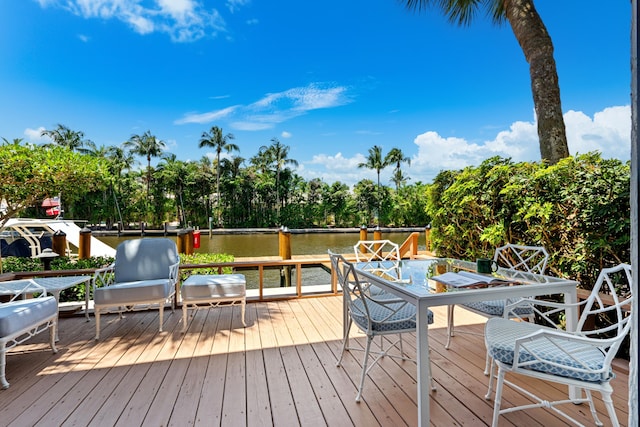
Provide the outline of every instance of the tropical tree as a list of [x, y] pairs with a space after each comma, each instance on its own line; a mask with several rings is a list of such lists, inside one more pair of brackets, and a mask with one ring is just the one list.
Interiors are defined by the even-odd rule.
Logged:
[[376, 171], [377, 177], [377, 185], [376, 198], [378, 201], [377, 208], [378, 212], [380, 208], [380, 174], [383, 169], [389, 165], [388, 161], [382, 154], [382, 149], [379, 145], [375, 145], [368, 150], [369, 154], [366, 162], [358, 164], [358, 168], [366, 168], [371, 169]]
[[131, 153], [142, 156], [145, 156], [147, 161], [147, 180], [146, 184], [147, 192], [147, 203], [150, 203], [151, 164], [151, 158], [161, 156], [162, 152], [166, 147], [165, 142], [158, 139], [148, 131], [141, 135], [135, 134], [127, 141], [123, 144], [126, 148], [130, 148]]
[[552, 41], [542, 20], [534, 6], [533, 0], [405, 0], [407, 8], [418, 10], [431, 6], [440, 8], [450, 21], [461, 26], [469, 25], [480, 9], [484, 9], [497, 25], [508, 21], [529, 65], [532, 92], [537, 121], [541, 158], [551, 164], [555, 164], [561, 159], [569, 156], [565, 125], [562, 112], [557, 70], [554, 58]]
[[229, 133], [223, 136], [223, 132], [221, 128], [214, 125], [209, 132], [203, 132], [203, 133], [199, 142], [199, 148], [208, 147], [214, 148], [216, 152], [216, 187], [218, 212], [217, 219], [218, 226], [222, 224], [221, 217], [221, 208], [220, 185], [220, 155], [223, 150], [228, 153], [235, 151], [239, 151], [239, 146], [228, 141], [235, 139], [233, 134]]
[[276, 137], [271, 139], [271, 145], [267, 147], [261, 147], [261, 150], [266, 149], [267, 158], [271, 165], [275, 167], [276, 185], [276, 193], [277, 209], [278, 211], [282, 201], [280, 199], [280, 180], [282, 171], [285, 169], [286, 165], [298, 166], [298, 162], [296, 160], [288, 158], [290, 147], [282, 144]]
[[56, 128], [52, 130], [44, 130], [41, 132], [41, 136], [47, 136], [52, 140], [55, 145], [63, 146], [73, 151], [80, 151], [88, 141], [85, 140], [83, 131], [74, 131], [67, 127], [58, 123]]
[[395, 165], [394, 171], [392, 179], [396, 186], [396, 191], [398, 191], [401, 184], [405, 183], [408, 179], [402, 172], [401, 167], [401, 163], [407, 163], [409, 166], [411, 163], [411, 159], [407, 156], [405, 156], [401, 149], [393, 147], [385, 157], [385, 163], [389, 165]]
[[50, 146], [22, 145], [18, 143], [0, 144], [0, 199], [3, 203], [0, 212], [0, 229], [7, 220], [29, 206], [38, 205], [44, 198], [59, 194], [63, 189], [69, 201], [83, 196], [88, 192], [104, 188], [108, 175], [106, 162], [102, 159], [82, 155], [60, 146]]

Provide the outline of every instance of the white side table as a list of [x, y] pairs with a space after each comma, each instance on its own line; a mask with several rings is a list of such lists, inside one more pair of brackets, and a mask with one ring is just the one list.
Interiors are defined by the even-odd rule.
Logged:
[[200, 304], [206, 304], [206, 307], [215, 307], [223, 303], [230, 303], [230, 305], [241, 304], [241, 318], [243, 326], [246, 326], [245, 319], [246, 293], [246, 280], [244, 274], [223, 274], [219, 275], [191, 275], [182, 283], [181, 290], [183, 321], [183, 332], [187, 330], [188, 309], [197, 310]]

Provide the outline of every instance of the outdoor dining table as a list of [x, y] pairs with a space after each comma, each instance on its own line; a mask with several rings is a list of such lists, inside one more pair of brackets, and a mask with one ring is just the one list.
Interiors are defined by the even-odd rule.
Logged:
[[[577, 303], [577, 281], [548, 276], [533, 274], [507, 269], [499, 268], [494, 274], [502, 278], [515, 280], [508, 286], [447, 289], [443, 292], [436, 292], [435, 281], [428, 279], [431, 276], [451, 271], [476, 271], [476, 263], [448, 258], [424, 259], [391, 261], [397, 263], [394, 269], [379, 268], [372, 262], [354, 264], [356, 274], [363, 280], [371, 283], [415, 305], [417, 309], [416, 324], [417, 350], [417, 394], [419, 426], [430, 426], [429, 392], [430, 388], [429, 369], [428, 308], [434, 306], [454, 305], [472, 302], [544, 295], [563, 294], [565, 303]], [[566, 312], [566, 322], [567, 330], [574, 330], [578, 319], [577, 306]], [[575, 389], [569, 391], [572, 395], [576, 393]]]

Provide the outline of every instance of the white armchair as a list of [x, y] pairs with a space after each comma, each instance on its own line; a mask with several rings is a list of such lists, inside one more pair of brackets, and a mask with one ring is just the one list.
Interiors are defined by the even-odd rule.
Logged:
[[[54, 296], [47, 296], [45, 289], [30, 280], [25, 280], [25, 287], [14, 296], [9, 302], [0, 303], [0, 384], [4, 390], [9, 387], [9, 383], [6, 379], [5, 371], [6, 365], [6, 352], [34, 336], [48, 329], [50, 334], [50, 346], [53, 352], [57, 352], [55, 341], [58, 310], [58, 305]], [[39, 297], [26, 299], [18, 298], [31, 293], [38, 293]], [[0, 281], [0, 289], [3, 285]], [[13, 293], [12, 290], [5, 293]]]
[[93, 279], [94, 301], [94, 310], [96, 321], [96, 341], [100, 335], [100, 315], [104, 312], [118, 312], [122, 317], [122, 312], [147, 308], [152, 304], [159, 304], [159, 331], [162, 331], [164, 308], [165, 303], [169, 301], [173, 305], [172, 299], [175, 294], [178, 277], [179, 257], [176, 244], [173, 240], [165, 238], [142, 238], [122, 242], [116, 249], [115, 261], [113, 265], [96, 271]]
[[[491, 318], [485, 326], [485, 341], [488, 352], [498, 366], [497, 380], [493, 419], [493, 426], [497, 426], [500, 414], [533, 408], [549, 408], [573, 423], [581, 424], [557, 407], [563, 404], [588, 402], [595, 424], [601, 426], [590, 391], [597, 391], [601, 393], [612, 425], [619, 426], [611, 395], [613, 391], [610, 382], [614, 376], [611, 364], [623, 340], [632, 326], [630, 313], [633, 297], [631, 293], [632, 280], [630, 264], [621, 264], [615, 267], [603, 269], [588, 299], [576, 305], [581, 306], [582, 312], [575, 331], [564, 331], [557, 324], [558, 315], [564, 311], [569, 305], [532, 299], [524, 299], [506, 307], [505, 316], [515, 316], [515, 308], [523, 305], [531, 307], [546, 325], [512, 321], [507, 318]], [[578, 396], [570, 396], [566, 399], [552, 402], [546, 401], [532, 392], [505, 379], [506, 373], [546, 380], [576, 388], [580, 391]], [[501, 404], [504, 384], [521, 392], [533, 400], [532, 404], [502, 409]], [[588, 319], [593, 317], [606, 319], [593, 329], [584, 328]], [[610, 294], [613, 298], [613, 305], [604, 305], [599, 293]], [[494, 376], [491, 374], [486, 398], [490, 399], [492, 393]]]

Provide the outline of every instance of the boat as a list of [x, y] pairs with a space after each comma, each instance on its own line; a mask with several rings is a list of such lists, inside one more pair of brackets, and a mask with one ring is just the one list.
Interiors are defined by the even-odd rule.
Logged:
[[[0, 245], [2, 256], [10, 256], [37, 257], [44, 250], [52, 247], [52, 239], [55, 232], [64, 232], [66, 236], [67, 249], [64, 255], [72, 257], [77, 256], [80, 243], [81, 227], [71, 220], [57, 219], [25, 218], [10, 218], [0, 232]], [[115, 249], [104, 243], [95, 237], [91, 236], [90, 251], [90, 256], [115, 257]]]

